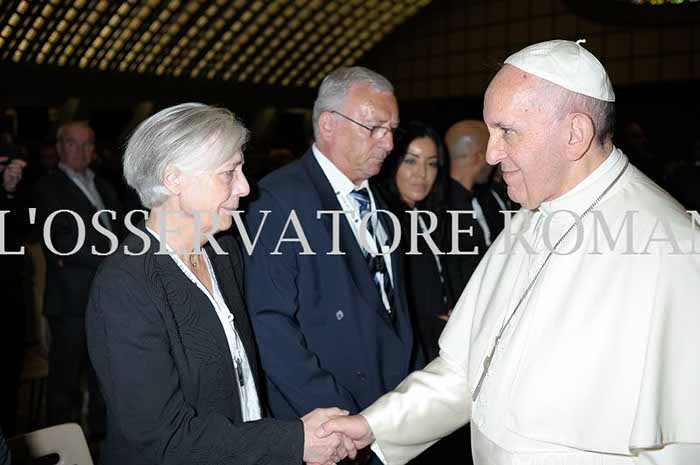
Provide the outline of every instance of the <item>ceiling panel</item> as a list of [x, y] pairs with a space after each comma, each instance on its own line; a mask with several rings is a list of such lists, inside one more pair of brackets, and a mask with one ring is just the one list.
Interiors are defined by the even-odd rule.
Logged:
[[239, 82], [264, 85], [315, 87], [328, 72], [337, 67], [352, 65], [387, 34], [428, 4], [431, 0], [268, 0], [0, 0], [0, 62], [11, 62], [91, 71]]

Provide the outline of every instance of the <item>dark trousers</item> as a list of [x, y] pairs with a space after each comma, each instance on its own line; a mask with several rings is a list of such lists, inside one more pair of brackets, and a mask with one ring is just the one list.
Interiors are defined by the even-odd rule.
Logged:
[[11, 455], [5, 440], [2, 429], [0, 429], [0, 465], [11, 465]]
[[2, 371], [0, 377], [0, 426], [8, 437], [16, 434], [17, 407], [18, 393], [24, 353], [25, 317], [25, 308], [21, 293], [21, 282], [10, 282], [3, 280], [0, 284], [4, 294], [0, 303], [0, 360], [2, 360]]
[[64, 317], [48, 316], [51, 337], [49, 357], [48, 402], [48, 416], [49, 424], [59, 424], [69, 422], [75, 422], [80, 423], [82, 400], [81, 379], [83, 374], [87, 374], [87, 381], [89, 398], [88, 417], [88, 426], [90, 435], [105, 435], [105, 405], [99, 389], [96, 376], [88, 357], [86, 342], [85, 322], [84, 317]]

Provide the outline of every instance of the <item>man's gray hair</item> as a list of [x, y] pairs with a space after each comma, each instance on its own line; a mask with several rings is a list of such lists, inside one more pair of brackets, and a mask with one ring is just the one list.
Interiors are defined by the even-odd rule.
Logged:
[[242, 148], [248, 139], [249, 132], [232, 112], [224, 108], [213, 107], [198, 103], [186, 103], [162, 110], [141, 123], [129, 138], [123, 160], [124, 177], [128, 185], [135, 189], [143, 205], [147, 208], [152, 208], [162, 204], [171, 194], [163, 184], [163, 178], [166, 167], [172, 165], [188, 173], [206, 172], [214, 169], [223, 164]]
[[314, 103], [312, 119], [313, 123], [314, 138], [318, 139], [318, 123], [320, 116], [323, 112], [336, 111], [341, 110], [343, 102], [351, 87], [356, 84], [365, 84], [377, 92], [383, 92], [394, 93], [394, 86], [383, 76], [367, 68], [357, 66], [355, 67], [342, 67], [332, 72], [324, 78], [319, 89], [318, 95]]
[[601, 146], [613, 137], [616, 119], [615, 104], [571, 91], [541, 78], [540, 85], [537, 89], [537, 99], [541, 108], [554, 108], [554, 117], [556, 121], [560, 121], [570, 113], [580, 113], [588, 115], [593, 123], [595, 134], [595, 139]]
[[87, 120], [74, 120], [72, 121], [68, 121], [61, 124], [58, 128], [56, 132], [56, 142], [61, 143], [63, 139], [63, 134], [66, 128], [70, 126], [82, 126], [88, 129], [93, 132], [94, 137], [94, 131]]

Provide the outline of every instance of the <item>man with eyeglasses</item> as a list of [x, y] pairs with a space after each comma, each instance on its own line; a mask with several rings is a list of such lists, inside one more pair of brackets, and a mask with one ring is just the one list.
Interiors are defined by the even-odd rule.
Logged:
[[[354, 413], [360, 411], [386, 392], [397, 386], [402, 377], [423, 364], [422, 356], [418, 357], [402, 282], [402, 272], [398, 250], [390, 253], [396, 227], [385, 214], [375, 212], [385, 205], [367, 181], [380, 171], [384, 159], [393, 147], [393, 136], [399, 123], [398, 107], [391, 84], [381, 75], [361, 67], [340, 68], [323, 79], [313, 110], [313, 125], [315, 142], [302, 159], [267, 176], [259, 183], [260, 197], [250, 205], [247, 215], [248, 234], [252, 237], [260, 231], [258, 241], [246, 261], [247, 301], [264, 368], [271, 413], [278, 418], [297, 418], [321, 406], [336, 406]], [[294, 214], [298, 219], [299, 230], [294, 226]], [[299, 237], [303, 239], [291, 241], [279, 239]]]
[[[53, 217], [47, 230], [51, 245], [42, 239], [47, 265], [44, 311], [48, 320], [51, 336], [49, 355], [48, 406], [48, 424], [79, 422], [82, 408], [81, 378], [83, 373], [87, 374], [89, 401], [88, 423], [90, 436], [98, 438], [104, 435], [104, 405], [87, 353], [84, 318], [92, 279], [105, 256], [97, 255], [109, 251], [111, 244], [105, 231], [119, 237], [119, 222], [121, 207], [116, 191], [107, 181], [95, 175], [90, 168], [95, 156], [95, 133], [86, 121], [72, 121], [62, 125], [57, 132], [58, 169], [38, 181], [35, 192], [39, 238], [49, 216], [59, 210], [68, 210], [73, 213], [61, 212]], [[99, 231], [92, 221], [93, 215], [99, 210], [114, 210], [117, 216], [113, 219], [105, 212], [99, 216]]]

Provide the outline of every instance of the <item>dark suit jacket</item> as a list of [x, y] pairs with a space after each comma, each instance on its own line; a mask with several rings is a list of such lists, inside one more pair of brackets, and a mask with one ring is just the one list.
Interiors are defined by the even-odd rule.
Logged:
[[[250, 205], [247, 215], [247, 230], [252, 238], [261, 226], [261, 210], [270, 210], [251, 257], [245, 252], [247, 301], [266, 376], [270, 407], [275, 418], [291, 418], [306, 414], [315, 408], [336, 406], [356, 413], [396, 386], [413, 370], [422, 366], [422, 361], [416, 362], [416, 348], [404, 291], [400, 254], [398, 250], [391, 255], [395, 292], [395, 323], [389, 320], [370, 275], [367, 263], [346, 219], [339, 216], [340, 249], [346, 255], [327, 255], [332, 249], [332, 220], [329, 214], [316, 218], [319, 210], [342, 210], [330, 184], [310, 149], [302, 159], [270, 174], [259, 183], [260, 197]], [[302, 255], [302, 246], [297, 242], [282, 243], [278, 255], [272, 255], [292, 209], [296, 212], [304, 233], [315, 255]], [[392, 237], [393, 229], [389, 221], [383, 221], [384, 228]], [[296, 237], [294, 229], [290, 226], [285, 237]], [[379, 209], [384, 205], [374, 190]]]
[[[50, 316], [83, 316], [87, 304], [91, 282], [97, 269], [105, 257], [92, 253], [92, 245], [98, 252], [105, 253], [110, 249], [109, 239], [92, 226], [92, 217], [97, 210], [83, 193], [67, 175], [60, 169], [38, 181], [35, 192], [35, 202], [37, 209], [37, 220], [36, 225], [39, 229], [39, 236], [45, 251], [47, 266], [47, 275], [44, 312]], [[43, 238], [43, 228], [48, 216], [55, 211], [64, 209], [71, 210], [79, 216], [85, 226], [85, 240], [81, 248], [74, 254], [63, 256], [55, 255], [47, 248]], [[51, 237], [54, 248], [61, 253], [66, 253], [72, 250], [78, 242], [78, 229], [75, 219], [65, 212], [54, 217], [51, 229]], [[96, 176], [95, 183], [106, 208], [117, 212], [117, 220], [110, 220], [114, 233], [119, 237], [119, 226], [122, 216], [121, 206], [115, 190], [104, 180]]]
[[[461, 252], [473, 251], [478, 249], [478, 254], [470, 255], [449, 254], [445, 256], [446, 272], [449, 276], [449, 280], [452, 286], [453, 293], [458, 300], [488, 247], [486, 243], [483, 230], [473, 215], [464, 213], [458, 216], [458, 227], [462, 232], [471, 229], [471, 235], [465, 232], [458, 235], [456, 243]], [[473, 212], [472, 200], [473, 194], [456, 181], [448, 179], [448, 205], [450, 210]]]
[[[300, 420], [286, 421], [267, 419], [243, 423], [234, 366], [223, 328], [209, 300], [168, 255], [157, 255], [158, 241], [147, 233], [142, 224], [140, 230], [152, 238], [149, 252], [139, 256], [126, 256], [122, 246], [128, 246], [132, 252], [141, 250], [144, 242], [134, 234], [128, 236], [115, 254], [104, 261], [95, 278], [86, 317], [89, 351], [107, 407], [107, 437], [103, 446], [101, 463], [105, 465], [170, 464], [301, 464], [303, 455], [303, 425]], [[231, 255], [217, 255], [210, 246], [206, 247], [223, 295], [232, 314], [256, 379], [257, 375], [256, 351], [248, 318], [244, 308], [241, 257], [234, 239], [228, 235], [217, 241]]]

